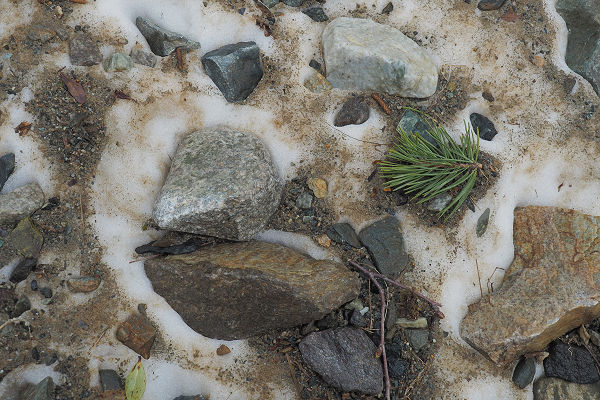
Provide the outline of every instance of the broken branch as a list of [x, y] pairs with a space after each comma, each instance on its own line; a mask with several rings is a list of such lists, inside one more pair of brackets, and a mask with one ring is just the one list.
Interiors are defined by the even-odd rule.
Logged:
[[372, 93], [371, 96], [379, 105], [387, 115], [390, 115], [391, 114], [391, 110], [390, 109], [384, 101], [378, 94], [374, 93]]

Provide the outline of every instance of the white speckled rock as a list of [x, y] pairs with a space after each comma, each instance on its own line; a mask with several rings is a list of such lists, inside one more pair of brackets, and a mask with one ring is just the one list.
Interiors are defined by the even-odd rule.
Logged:
[[185, 137], [179, 145], [169, 173], [154, 208], [153, 215], [156, 222], [163, 229], [193, 233], [233, 240], [248, 240], [262, 229], [279, 204], [282, 190], [282, 185], [270, 155], [261, 140], [250, 134], [220, 127], [197, 131]]
[[328, 81], [336, 88], [355, 90], [369, 90], [408, 97], [424, 98], [433, 95], [437, 87], [438, 72], [433, 58], [422, 48], [395, 28], [365, 19], [341, 17], [328, 24], [323, 33], [323, 49]]
[[0, 226], [13, 226], [21, 220], [29, 216], [43, 206], [45, 198], [41, 187], [36, 183], [32, 183], [20, 187], [6, 194], [0, 195]]

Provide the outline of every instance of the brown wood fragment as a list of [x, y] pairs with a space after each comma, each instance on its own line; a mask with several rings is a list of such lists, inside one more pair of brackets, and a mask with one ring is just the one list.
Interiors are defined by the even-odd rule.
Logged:
[[65, 73], [60, 73], [59, 75], [61, 79], [66, 86], [69, 92], [75, 99], [78, 103], [83, 104], [87, 101], [87, 97], [85, 92], [81, 84], [74, 79], [70, 78]]
[[231, 351], [227, 345], [222, 344], [217, 348], [216, 353], [217, 355], [222, 356], [230, 353]]
[[379, 95], [375, 93], [372, 93], [371, 96], [379, 105], [387, 115], [391, 115], [391, 111], [387, 105]]
[[14, 127], [14, 132], [19, 134], [19, 136], [23, 136], [27, 134], [29, 131], [31, 127], [31, 123], [24, 121], [23, 120], [15, 129]]
[[177, 47], [176, 49], [176, 53], [177, 65], [178, 70], [183, 71], [184, 66], [183, 63], [183, 57], [182, 53], [181, 48]]
[[80, 4], [86, 4], [86, 0], [70, 0], [70, 2]]
[[272, 35], [272, 31], [269, 22], [261, 19], [256, 19], [256, 25], [260, 27], [263, 30], [265, 37], [268, 37]]

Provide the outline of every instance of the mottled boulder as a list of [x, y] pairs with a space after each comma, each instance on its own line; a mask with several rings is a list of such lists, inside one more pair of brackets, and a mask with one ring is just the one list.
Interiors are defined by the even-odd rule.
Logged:
[[29, 216], [43, 206], [45, 200], [43, 191], [37, 183], [32, 183], [20, 187], [8, 193], [0, 195], [0, 226], [13, 226], [21, 220]]
[[146, 18], [140, 17], [136, 17], [136, 25], [148, 43], [151, 50], [154, 54], [164, 57], [169, 55], [178, 47], [184, 50], [192, 50], [200, 48], [200, 43], [190, 40], [179, 34], [160, 27]]
[[600, 280], [600, 242], [599, 238], [600, 218], [565, 209], [549, 207], [530, 206], [516, 208], [514, 212], [514, 240], [515, 254], [513, 262], [506, 272], [500, 289], [470, 305], [468, 312], [460, 327], [460, 333], [464, 340], [496, 363], [503, 364], [516, 360], [522, 354], [543, 350], [552, 340], [567, 332], [600, 316], [600, 305], [598, 295]]
[[220, 127], [198, 131], [186, 136], [178, 147], [169, 173], [154, 208], [153, 218], [161, 228], [218, 237], [233, 240], [247, 240], [260, 231], [278, 206], [281, 197], [282, 187], [276, 168], [267, 149], [258, 138], [250, 134]]
[[355, 298], [359, 292], [360, 285], [357, 275], [337, 262], [315, 260], [296, 251], [279, 245], [260, 242], [241, 242], [202, 248], [193, 253], [153, 259], [145, 262], [145, 269], [155, 291], [164, 298], [191, 328], [208, 337], [228, 340], [247, 338], [270, 330], [295, 326], [319, 319], [334, 309]]
[[596, 400], [600, 398], [600, 383], [590, 384], [585, 385], [567, 382], [561, 379], [555, 378], [539, 378], [533, 385], [533, 396], [534, 400], [569, 400], [573, 399], [582, 400]]
[[390, 216], [378, 221], [377, 221], [360, 231], [359, 236], [360, 240], [367, 248], [371, 254], [378, 270], [383, 274], [394, 279], [405, 269], [408, 264], [409, 259], [404, 244], [400, 223], [395, 217]]
[[304, 338], [299, 346], [304, 361], [330, 385], [345, 392], [355, 391], [376, 396], [383, 390], [383, 373], [381, 361], [376, 356], [376, 346], [362, 329], [343, 327], [313, 333]]
[[365, 19], [342, 17], [334, 20], [325, 27], [322, 38], [324, 59], [326, 65], [327, 79], [334, 87], [353, 90], [368, 90], [409, 97], [423, 98], [431, 96], [437, 88], [438, 71], [433, 58], [422, 48], [395, 28]]

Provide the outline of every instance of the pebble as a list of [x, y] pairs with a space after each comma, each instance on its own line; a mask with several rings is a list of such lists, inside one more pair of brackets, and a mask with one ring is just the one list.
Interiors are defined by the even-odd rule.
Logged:
[[402, 357], [402, 348], [400, 344], [393, 343], [386, 346], [386, 350], [388, 363], [388, 367], [390, 378], [397, 380], [402, 379], [410, 365], [409, 361], [403, 358]]
[[382, 13], [383, 14], [388, 15], [393, 11], [394, 7], [392, 2], [390, 2], [383, 8]]
[[431, 211], [435, 211], [440, 212], [451, 202], [452, 198], [451, 194], [445, 193], [441, 193], [430, 201], [427, 206], [427, 209]]
[[317, 61], [313, 59], [311, 59], [310, 63], [309, 61], [309, 66], [317, 71], [317, 72], [322, 73], [322, 64]]
[[349, 321], [350, 324], [357, 327], [362, 328], [366, 327], [368, 325], [368, 321], [367, 320], [359, 310], [353, 310]]
[[279, 4], [280, 0], [262, 0], [262, 2], [266, 7], [271, 8], [278, 4]]
[[355, 125], [359, 125], [368, 120], [370, 113], [370, 109], [362, 97], [353, 97], [344, 102], [344, 103], [336, 115], [334, 121], [334, 126], [340, 127], [352, 124]]
[[86, 276], [84, 277], [80, 277], [71, 279], [67, 281], [67, 285], [71, 291], [81, 293], [88, 293], [93, 291], [97, 289], [101, 282], [100, 278], [96, 276]]
[[536, 367], [534, 358], [522, 358], [516, 366], [513, 373], [512, 378], [513, 382], [520, 388], [523, 389], [529, 385], [533, 380], [535, 373]]
[[37, 264], [37, 259], [33, 258], [27, 258], [20, 261], [12, 272], [9, 279], [13, 283], [17, 283], [22, 281], [26, 279], [32, 270]]
[[326, 235], [324, 234], [317, 237], [317, 242], [322, 246], [328, 248], [331, 246], [331, 239]]
[[346, 223], [336, 223], [329, 228], [326, 233], [329, 238], [335, 242], [343, 245], [347, 244], [355, 248], [361, 248], [362, 246], [358, 237], [354, 229], [350, 224]]
[[481, 114], [477, 113], [472, 113], [470, 116], [472, 127], [475, 132], [478, 130], [480, 138], [484, 140], [490, 141], [496, 136], [497, 132], [493, 123], [486, 117]]
[[123, 388], [122, 380], [116, 371], [107, 369], [99, 370], [99, 375], [102, 388], [104, 392], [109, 391], [117, 391]]
[[315, 71], [309, 75], [305, 80], [303, 84], [308, 90], [314, 93], [321, 93], [329, 91], [332, 89], [332, 84], [320, 73]]
[[40, 24], [35, 24], [29, 28], [28, 37], [29, 39], [34, 40], [40, 41], [42, 43], [46, 43], [52, 39], [56, 36], [56, 32], [50, 28]]
[[38, 289], [38, 284], [37, 279], [36, 281], [35, 279], [30, 282], [30, 286], [32, 291], [37, 291]]
[[114, 53], [106, 59], [103, 66], [106, 72], [121, 72], [129, 70], [133, 67], [133, 62], [130, 56], [122, 53]]
[[425, 329], [406, 329], [405, 334], [407, 339], [412, 348], [417, 352], [419, 351], [429, 343], [429, 331]]
[[328, 16], [325, 14], [324, 10], [320, 7], [312, 7], [302, 11], [305, 15], [309, 16], [313, 21], [318, 22], [323, 22], [329, 20]]
[[427, 319], [424, 317], [420, 317], [415, 320], [409, 320], [405, 318], [398, 318], [395, 323], [397, 327], [398, 326], [402, 328], [407, 328], [422, 329], [427, 328], [428, 324]]
[[406, 110], [398, 124], [397, 129], [405, 131], [410, 138], [415, 133], [417, 133], [423, 138], [430, 143], [435, 146], [437, 146], [437, 142], [428, 132], [430, 128], [429, 124], [423, 118], [420, 113], [415, 112], [411, 110]]
[[311, 208], [313, 199], [313, 196], [307, 192], [302, 192], [297, 198], [295, 203], [297, 208], [303, 209], [307, 209]]
[[589, 336], [590, 334], [590, 339], [593, 344], [598, 347], [600, 347], [600, 333], [594, 330], [588, 330]]
[[178, 47], [184, 50], [192, 50], [200, 48], [200, 43], [188, 39], [180, 34], [170, 31], [159, 26], [147, 19], [142, 17], [136, 17], [136, 25], [147, 41], [152, 52], [157, 55], [164, 57], [169, 55]]
[[574, 383], [586, 384], [598, 382], [600, 378], [592, 357], [588, 351], [583, 347], [575, 345], [570, 345], [557, 340], [551, 343], [549, 350], [550, 355], [544, 359], [544, 369], [546, 377], [555, 377]]
[[304, 0], [282, 0], [283, 3], [289, 6], [294, 7], [298, 7], [302, 5], [306, 1]]
[[96, 42], [88, 35], [82, 32], [77, 32], [69, 43], [69, 52], [71, 63], [78, 66], [92, 66], [100, 63], [103, 57]]
[[227, 346], [223, 344], [217, 348], [216, 353], [217, 355], [222, 356], [231, 353], [231, 351], [228, 346]]
[[52, 290], [48, 287], [44, 287], [40, 288], [40, 293], [46, 298], [52, 298], [53, 294]]
[[307, 185], [309, 189], [313, 191], [315, 197], [319, 199], [325, 198], [328, 193], [327, 183], [324, 179], [320, 178], [309, 178], [307, 181]]
[[399, 222], [395, 217], [389, 216], [381, 220], [377, 221], [361, 230], [358, 236], [360, 240], [367, 248], [372, 256], [376, 266], [380, 273], [390, 278], [395, 279], [407, 267], [409, 260], [405, 247], [401, 227]]
[[488, 91], [484, 91], [482, 92], [482, 96], [486, 101], [490, 102], [494, 102], [495, 100], [494, 96]]
[[155, 55], [144, 51], [138, 48], [133, 48], [130, 53], [130, 57], [133, 62], [139, 64], [144, 65], [150, 67], [155, 67], [157, 60]]
[[156, 332], [149, 319], [139, 314], [132, 314], [128, 319], [120, 324], [116, 332], [117, 339], [143, 357], [143, 358], [148, 359], [150, 355], [150, 352], [156, 336]]
[[44, 205], [44, 194], [40, 186], [36, 183], [32, 183], [17, 188], [9, 193], [0, 195], [0, 226], [13, 226], [23, 219], [28, 217]]
[[489, 220], [490, 213], [490, 209], [486, 207], [486, 209], [478, 219], [476, 226], [476, 233], [477, 237], [481, 237], [485, 232], [487, 228]]
[[28, 388], [21, 394], [20, 400], [54, 400], [55, 398], [54, 391], [55, 385], [51, 377], [46, 377], [36, 385]]
[[478, 8], [483, 11], [496, 10], [500, 8], [503, 5], [506, 0], [481, 0], [478, 4]]
[[16, 318], [22, 314], [26, 311], [31, 309], [31, 303], [29, 299], [26, 295], [22, 295], [15, 304], [12, 316], [12, 318]]
[[13, 172], [15, 167], [15, 157], [14, 153], [8, 153], [0, 157], [0, 191], [1, 191], [5, 183]]

